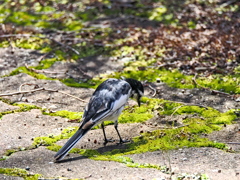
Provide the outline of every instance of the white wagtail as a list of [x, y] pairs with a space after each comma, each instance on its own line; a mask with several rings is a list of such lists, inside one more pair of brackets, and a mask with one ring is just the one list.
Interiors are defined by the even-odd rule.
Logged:
[[104, 137], [105, 141], [104, 145], [105, 144], [110, 141], [106, 137], [104, 126], [104, 121], [111, 120], [115, 121], [114, 126], [120, 139], [120, 143], [129, 142], [122, 139], [118, 130], [118, 118], [127, 102], [130, 96], [131, 97], [137, 100], [139, 107], [140, 105], [140, 99], [144, 92], [143, 86], [141, 82], [134, 79], [128, 78], [121, 80], [112, 78], [105, 81], [97, 87], [85, 109], [82, 119], [82, 122], [78, 130], [56, 154], [54, 157], [56, 162], [62, 160], [67, 154], [84, 135], [92, 128], [101, 122]]

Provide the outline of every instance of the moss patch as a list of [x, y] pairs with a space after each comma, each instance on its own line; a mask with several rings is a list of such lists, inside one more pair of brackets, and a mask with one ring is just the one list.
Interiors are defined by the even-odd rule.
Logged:
[[81, 118], [83, 114], [83, 112], [73, 112], [64, 110], [55, 112], [48, 112], [44, 110], [41, 112], [45, 115], [55, 116], [59, 116], [65, 118], [67, 118], [71, 120], [77, 119], [81, 119]]
[[127, 167], [140, 168], [152, 168], [160, 170], [166, 173], [168, 169], [164, 166], [157, 165], [149, 163], [140, 163], [134, 162], [132, 158], [126, 156], [118, 155], [101, 155], [97, 156], [95, 155], [91, 157], [90, 158], [94, 160], [109, 161], [113, 161], [125, 164]]
[[[69, 153], [78, 153], [94, 160], [114, 161], [122, 163], [129, 167], [152, 168], [162, 170], [165, 168], [152, 164], [140, 164], [135, 162], [130, 158], [124, 155], [133, 154], [159, 150], [168, 150], [186, 147], [213, 147], [221, 149], [227, 148], [224, 143], [214, 142], [202, 137], [203, 134], [207, 134], [222, 128], [224, 124], [229, 124], [236, 119], [236, 115], [233, 110], [223, 113], [211, 108], [204, 108], [196, 106], [184, 106], [181, 104], [158, 99], [151, 99], [144, 97], [142, 100], [143, 107], [141, 108], [134, 107], [125, 109], [120, 118], [120, 123], [133, 122], [142, 122], [152, 117], [154, 112], [164, 115], [168, 115], [189, 114], [197, 114], [197, 116], [190, 117], [183, 120], [183, 125], [179, 127], [173, 127], [165, 129], [161, 129], [141, 134], [141, 136], [133, 138], [133, 143], [128, 143], [125, 149], [115, 149], [101, 154], [96, 150], [73, 148]], [[61, 134], [56, 136], [50, 135], [47, 137], [39, 137], [34, 139], [34, 143], [36, 146], [41, 145], [46, 145], [49, 150], [57, 151], [62, 147], [55, 144], [57, 141], [71, 137], [79, 127], [70, 128], [64, 129]], [[145, 117], [138, 119], [140, 113], [146, 114]], [[132, 112], [134, 117], [128, 115]]]
[[51, 58], [49, 59], [45, 59], [41, 61], [40, 62], [38, 66], [34, 67], [34, 69], [40, 69], [38, 70], [45, 69], [49, 68], [57, 61], [59, 60], [56, 58]]
[[24, 180], [37, 180], [43, 175], [38, 174], [34, 174], [22, 169], [16, 168], [0, 168], [0, 174], [3, 174], [9, 176], [16, 176], [24, 178]]
[[42, 74], [37, 73], [32, 70], [28, 69], [25, 67], [19, 67], [17, 68], [10, 73], [9, 76], [13, 76], [18, 74], [20, 73], [24, 73], [29, 75], [37, 79], [53, 80], [57, 80], [56, 79], [50, 78]]
[[[150, 82], [155, 82], [159, 79], [163, 82], [167, 84], [171, 87], [180, 88], [187, 88], [191, 89], [197, 87], [195, 83], [193, 81], [193, 76], [188, 76], [181, 73], [177, 70], [170, 71], [163, 69], [155, 69], [149, 68], [145, 70], [139, 70], [136, 68], [132, 67], [128, 67], [127, 70], [110, 75], [108, 75], [108, 77], [112, 77], [119, 78], [122, 76], [129, 78], [132, 78], [144, 81], [145, 80], [149, 81]], [[239, 73], [234, 75], [230, 75], [226, 76], [220, 75], [211, 75], [213, 76], [207, 78], [203, 77], [197, 78], [196, 81], [199, 85], [203, 86], [203, 87], [236, 94], [240, 93], [240, 77]]]
[[120, 116], [118, 121], [120, 122], [118, 123], [134, 123], [147, 121], [149, 119], [153, 117], [153, 113], [152, 115], [153, 109], [149, 107], [149, 104], [142, 104], [140, 107], [136, 106], [130, 107], [126, 107], [126, 108]]
[[[0, 117], [1, 119], [3, 115], [14, 113], [21, 112], [31, 111], [29, 110], [34, 109], [40, 109], [40, 108], [34, 105], [19, 103], [9, 103], [14, 106], [18, 106], [20, 108], [18, 109], [9, 111], [1, 112], [0, 113]], [[2, 100], [1, 98], [0, 100]]]
[[93, 80], [90, 80], [86, 82], [77, 82], [73, 79], [67, 78], [69, 79], [65, 79], [61, 80], [61, 82], [68, 86], [72, 87], [76, 87], [89, 88], [95, 88], [101, 83]]
[[34, 138], [33, 146], [45, 146], [54, 145], [52, 144], [62, 139], [66, 139], [71, 137], [76, 131], [78, 127], [70, 127], [65, 129], [60, 133], [62, 134], [58, 135], [51, 135], [53, 134], [43, 137], [38, 137]]
[[0, 41], [0, 47], [1, 47], [5, 48], [11, 46], [21, 48], [27, 49], [38, 50], [45, 49], [47, 44], [49, 43], [49, 39], [45, 38], [41, 34], [37, 35], [38, 34], [31, 36], [29, 33], [29, 37], [24, 37], [24, 36], [19, 38], [15, 40], [9, 41]]

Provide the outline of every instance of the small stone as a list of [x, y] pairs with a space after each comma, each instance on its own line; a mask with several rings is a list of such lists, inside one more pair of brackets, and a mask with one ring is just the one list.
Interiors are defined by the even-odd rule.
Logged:
[[69, 168], [67, 168], [67, 171], [73, 171]]
[[190, 94], [187, 96], [192, 97], [193, 97], [193, 94]]
[[21, 135], [20, 137], [19, 135], [18, 139], [22, 139]]
[[218, 170], [218, 173], [221, 173], [221, 170]]

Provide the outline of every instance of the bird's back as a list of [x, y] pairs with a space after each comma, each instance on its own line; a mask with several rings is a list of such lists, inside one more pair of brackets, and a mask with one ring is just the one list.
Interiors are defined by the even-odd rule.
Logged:
[[99, 119], [106, 120], [116, 120], [114, 119], [110, 119], [113, 118], [118, 117], [122, 110], [125, 105], [126, 104], [131, 92], [131, 86], [126, 81], [117, 79], [113, 79], [111, 78], [100, 84], [93, 94], [93, 95], [88, 104], [86, 107], [83, 117], [83, 124], [90, 120], [92, 120], [96, 123]]

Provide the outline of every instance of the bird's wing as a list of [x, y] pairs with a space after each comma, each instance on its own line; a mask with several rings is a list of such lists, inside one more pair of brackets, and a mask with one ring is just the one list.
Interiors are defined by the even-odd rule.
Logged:
[[[129, 97], [130, 91], [131, 89], [129, 85], [124, 82], [124, 84], [120, 86], [114, 87], [116, 86], [112, 86], [105, 89], [103, 88], [93, 95], [88, 104], [84, 112], [82, 125], [79, 128], [84, 127], [92, 125], [96, 123], [96, 124], [100, 122], [104, 119], [110, 116], [115, 112], [122, 108], [126, 103]], [[117, 120], [115, 119], [108, 119], [111, 120]]]
[[81, 128], [85, 129], [89, 127], [87, 126], [91, 126], [92, 127], [93, 125], [98, 123], [108, 115], [111, 111], [113, 106], [113, 102], [111, 102], [104, 100], [101, 98], [96, 98], [96, 97], [91, 99], [84, 112], [83, 119], [83, 121], [80, 127]]

